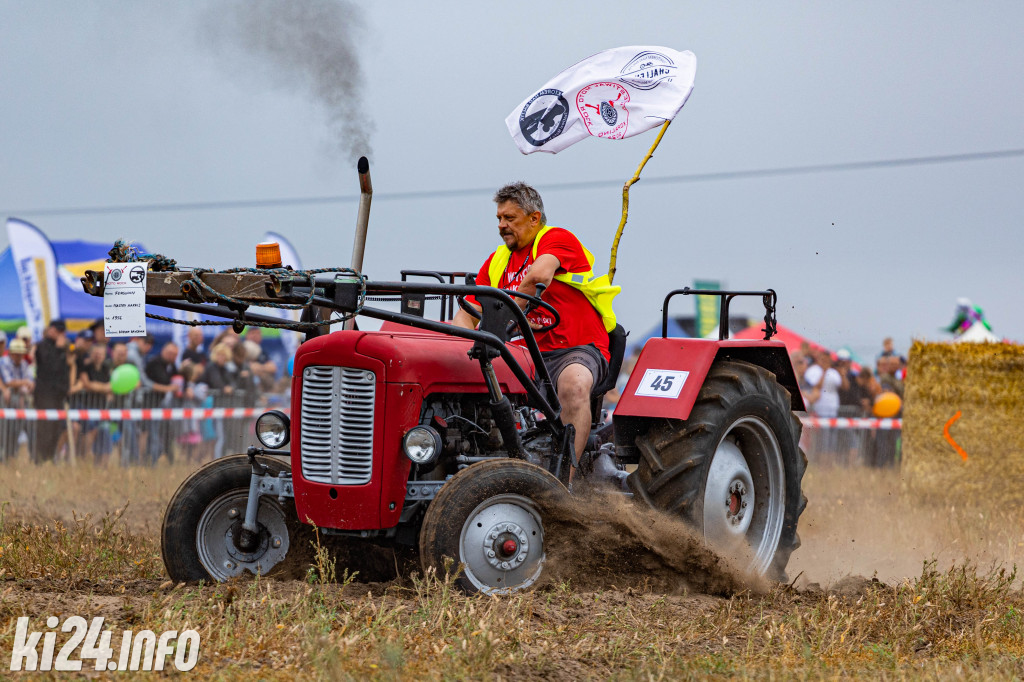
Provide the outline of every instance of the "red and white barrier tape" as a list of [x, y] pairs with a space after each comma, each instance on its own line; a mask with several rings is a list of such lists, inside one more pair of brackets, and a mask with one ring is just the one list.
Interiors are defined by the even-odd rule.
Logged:
[[[188, 408], [80, 409], [62, 410], [50, 409], [42, 410], [30, 409], [0, 408], [0, 418], [7, 419], [33, 421], [63, 421], [67, 419], [74, 421], [166, 421], [194, 419], [248, 418], [263, 413], [267, 408], [246, 407], [248, 408]], [[877, 430], [902, 429], [902, 419], [850, 418], [824, 418], [805, 416], [800, 419], [806, 428], [839, 429], [868, 429]]]
[[810, 416], [805, 416], [800, 418], [804, 426], [810, 428], [833, 429], [854, 429], [889, 430], [902, 428], [902, 420], [894, 418], [881, 419], [875, 418], [822, 418]]
[[67, 419], [74, 421], [153, 421], [220, 418], [241, 418], [252, 417], [265, 412], [267, 408], [246, 407], [248, 408], [193, 408], [111, 409], [72, 409], [68, 410], [46, 409], [42, 410], [7, 408], [0, 409], [0, 418], [17, 420], [38, 421], [63, 421]]

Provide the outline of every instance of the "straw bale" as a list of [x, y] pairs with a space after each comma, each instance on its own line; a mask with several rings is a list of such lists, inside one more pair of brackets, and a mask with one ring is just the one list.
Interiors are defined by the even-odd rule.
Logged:
[[[930, 343], [915, 341], [910, 351], [905, 391], [903, 427], [903, 473], [908, 491], [936, 500], [947, 500], [953, 503], [988, 502], [1024, 505], [1024, 425], [1024, 346], [996, 343]], [[959, 411], [962, 415], [950, 428], [950, 434], [969, 456], [966, 462], [943, 436], [944, 425]]]

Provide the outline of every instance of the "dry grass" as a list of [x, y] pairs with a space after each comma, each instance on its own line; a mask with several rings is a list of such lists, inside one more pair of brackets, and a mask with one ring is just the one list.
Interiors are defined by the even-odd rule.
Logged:
[[[508, 598], [466, 597], [432, 575], [389, 584], [356, 583], [322, 551], [307, 582], [252, 580], [206, 587], [175, 586], [164, 579], [156, 530], [162, 505], [186, 471], [179, 467], [135, 470], [19, 466], [0, 469], [0, 500], [7, 500], [0, 532], [0, 655], [10, 651], [17, 616], [105, 616], [111, 629], [198, 629], [202, 640], [200, 661], [193, 674], [219, 679], [312, 677], [324, 679], [704, 679], [710, 677], [830, 679], [841, 676], [926, 679], [1008, 679], [1024, 677], [1024, 598], [1012, 566], [1022, 555], [1020, 522], [1005, 510], [952, 508], [901, 496], [899, 474], [853, 470], [812, 469], [806, 485], [811, 502], [802, 525], [803, 547], [793, 556], [791, 573], [804, 572], [796, 588], [778, 587], [765, 594], [719, 598], [696, 594], [664, 594], [626, 586], [583, 592], [567, 581]], [[870, 576], [887, 555], [895, 559], [878, 573], [881, 580], [841, 577], [852, 570]], [[72, 509], [93, 512], [85, 519]], [[826, 587], [805, 584], [807, 577]]]

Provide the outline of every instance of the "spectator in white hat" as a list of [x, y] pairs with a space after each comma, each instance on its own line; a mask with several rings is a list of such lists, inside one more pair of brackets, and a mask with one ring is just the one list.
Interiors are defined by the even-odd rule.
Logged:
[[[32, 369], [26, 359], [27, 347], [23, 340], [16, 337], [10, 341], [8, 354], [0, 356], [0, 378], [3, 384], [2, 405], [6, 407], [23, 408], [29, 406], [29, 401], [34, 385]], [[15, 457], [17, 453], [19, 437], [24, 429], [17, 421], [12, 420], [4, 423], [0, 429], [0, 458], [5, 460]]]
[[860, 417], [862, 408], [862, 388], [856, 381], [858, 372], [854, 371], [852, 364], [852, 356], [849, 350], [842, 348], [836, 352], [836, 363], [835, 368], [843, 378], [843, 382], [838, 392], [840, 404], [839, 409], [839, 416], [846, 417]]
[[31, 367], [27, 361], [28, 348], [23, 339], [16, 338], [11, 341], [7, 354], [0, 358], [0, 378], [4, 386], [4, 394], [5, 402], [10, 402], [12, 397], [18, 395], [27, 395], [33, 393], [34, 381]]
[[30, 365], [34, 363], [34, 342], [32, 333], [29, 327], [23, 325], [16, 330], [15, 334], [15, 338], [22, 340], [25, 344], [26, 348], [26, 354], [25, 359]]

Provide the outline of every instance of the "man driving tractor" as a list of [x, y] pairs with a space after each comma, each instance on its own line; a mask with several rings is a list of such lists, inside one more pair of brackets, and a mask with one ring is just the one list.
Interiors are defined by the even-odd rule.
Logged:
[[[504, 242], [484, 262], [476, 277], [475, 284], [519, 291], [528, 295], [538, 295], [538, 286], [543, 288], [543, 299], [559, 312], [560, 323], [549, 331], [537, 331], [536, 338], [561, 403], [561, 423], [575, 426], [575, 451], [582, 454], [590, 432], [591, 420], [591, 390], [601, 383], [608, 371], [609, 350], [608, 334], [616, 324], [610, 301], [621, 288], [609, 285], [606, 276], [595, 278], [593, 272], [593, 256], [570, 230], [547, 225], [542, 198], [534, 188], [521, 181], [503, 186], [495, 194], [499, 234]], [[528, 320], [535, 330], [555, 321], [542, 308], [529, 313]], [[478, 322], [468, 313], [459, 309], [453, 323], [473, 330]], [[471, 306], [480, 309], [474, 298], [466, 297]], [[526, 299], [516, 299], [521, 307], [526, 308]]]

